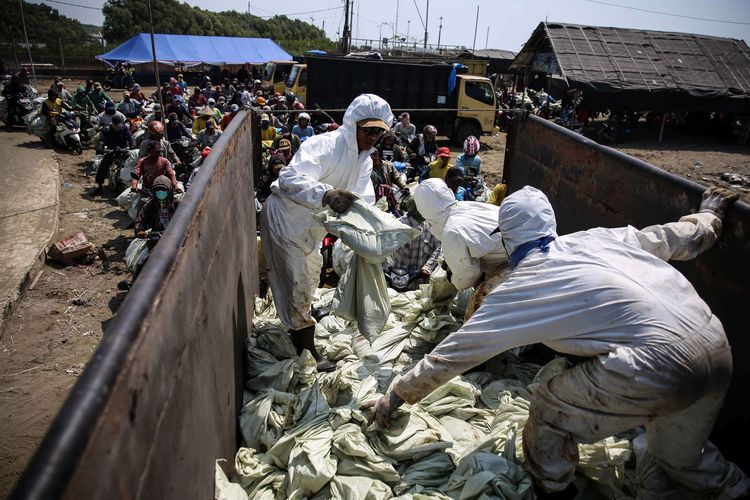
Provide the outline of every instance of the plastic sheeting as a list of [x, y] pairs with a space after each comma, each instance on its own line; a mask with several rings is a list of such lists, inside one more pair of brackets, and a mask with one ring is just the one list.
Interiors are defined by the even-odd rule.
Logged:
[[[379, 397], [442, 339], [460, 326], [462, 314], [450, 314], [461, 305], [440, 295], [446, 277], [438, 275], [429, 284], [402, 294], [389, 290], [390, 314], [381, 335], [365, 348], [354, 323], [332, 315], [323, 318], [315, 328], [318, 351], [338, 364], [332, 373], [317, 373], [309, 352], [297, 358], [275, 314], [272, 298], [256, 299], [252, 334], [247, 341], [247, 391], [239, 422], [245, 444], [235, 456], [235, 472], [228, 484], [217, 475], [217, 498], [235, 500], [233, 485], [241, 487], [249, 499], [305, 498], [378, 499], [534, 499], [532, 480], [524, 468], [520, 435], [528, 417], [530, 396], [538, 385], [566, 368], [566, 359], [558, 358], [544, 366], [523, 362], [512, 356], [487, 364], [486, 371], [477, 371], [454, 378], [415, 405], [404, 405], [394, 414], [389, 429], [367, 424], [366, 415], [358, 409], [362, 403]], [[624, 468], [632, 452], [628, 440], [613, 438], [580, 447], [579, 482], [587, 492], [594, 490], [594, 498], [631, 499], [632, 483]], [[336, 292], [332, 289], [317, 289], [315, 306], [328, 306]]]
[[[201, 63], [219, 65], [252, 63], [259, 64], [271, 61], [290, 61], [293, 57], [269, 38], [251, 38], [166, 34], [154, 34], [154, 40], [158, 61], [166, 64], [179, 63], [188, 66], [196, 65]], [[95, 57], [113, 67], [118, 62], [128, 62], [134, 64], [151, 63], [153, 59], [150, 34], [140, 33], [106, 53]]]

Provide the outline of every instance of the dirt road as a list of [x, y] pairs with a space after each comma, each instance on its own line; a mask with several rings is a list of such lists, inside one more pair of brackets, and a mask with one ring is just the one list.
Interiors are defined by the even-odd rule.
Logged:
[[[34, 289], [28, 291], [18, 304], [15, 313], [7, 319], [0, 337], [0, 477], [0, 498], [6, 498], [101, 338], [106, 327], [126, 294], [117, 289], [117, 282], [127, 277], [123, 257], [133, 230], [125, 229], [127, 216], [117, 208], [114, 200], [106, 196], [93, 199], [86, 194], [92, 188], [93, 174], [89, 178], [86, 171], [94, 152], [88, 149], [82, 156], [73, 156], [63, 151], [44, 150], [58, 161], [60, 170], [60, 197], [59, 238], [82, 230], [91, 241], [102, 249], [108, 260], [97, 259], [88, 265], [63, 267], [49, 261]], [[23, 165], [29, 151], [19, 147], [14, 151], [19, 167]]]

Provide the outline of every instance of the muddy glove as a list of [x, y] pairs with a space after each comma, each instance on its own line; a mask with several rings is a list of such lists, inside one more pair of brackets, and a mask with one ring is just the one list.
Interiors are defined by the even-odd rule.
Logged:
[[340, 214], [346, 212], [350, 207], [356, 198], [356, 195], [349, 191], [340, 189], [331, 189], [325, 193], [322, 201], [323, 205], [327, 205], [334, 211]]
[[725, 214], [725, 210], [729, 204], [738, 199], [739, 194], [729, 189], [725, 189], [716, 187], [712, 187], [703, 192], [702, 201], [699, 212], [707, 212], [712, 213], [723, 220]]
[[370, 411], [370, 415], [368, 418], [368, 424], [372, 424], [375, 420], [383, 428], [388, 428], [390, 424], [390, 417], [391, 413], [401, 406], [405, 402], [393, 390], [389, 393], [377, 400], [368, 402], [360, 406], [360, 410], [365, 411]]

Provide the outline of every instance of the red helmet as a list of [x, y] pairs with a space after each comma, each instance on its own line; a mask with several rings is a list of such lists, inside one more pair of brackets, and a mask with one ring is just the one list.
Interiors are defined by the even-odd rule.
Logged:
[[479, 152], [480, 148], [480, 143], [478, 139], [474, 136], [468, 136], [464, 142], [463, 147], [464, 152], [469, 155], [475, 155]]
[[201, 152], [201, 158], [205, 160], [206, 157], [211, 153], [212, 149], [212, 148], [207, 146], [206, 148], [205, 146]]
[[154, 120], [149, 124], [148, 129], [148, 131], [153, 135], [159, 136], [163, 136], [164, 134], [164, 128], [161, 122], [156, 120]]

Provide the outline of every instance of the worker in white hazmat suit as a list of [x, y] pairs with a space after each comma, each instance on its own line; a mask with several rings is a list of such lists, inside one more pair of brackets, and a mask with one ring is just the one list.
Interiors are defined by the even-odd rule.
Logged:
[[[578, 458], [577, 444], [593, 442], [644, 425], [647, 452], [658, 465], [674, 498], [737, 498], [748, 494], [749, 480], [737, 466], [725, 460], [707, 439], [721, 407], [732, 371], [731, 352], [721, 324], [685, 277], [666, 261], [691, 259], [712, 246], [720, 234], [724, 209], [737, 196], [715, 188], [705, 192], [699, 213], [682, 217], [678, 222], [638, 229], [631, 227], [612, 229], [598, 228], [558, 237], [553, 209], [543, 193], [529, 186], [507, 197], [500, 207], [499, 226], [513, 271], [508, 279], [487, 296], [483, 305], [462, 328], [445, 339], [397, 383], [391, 393], [366, 407], [374, 409], [371, 417], [388, 426], [390, 412], [404, 401], [415, 403], [457, 375], [512, 347], [541, 342], [559, 352], [589, 358], [539, 386], [532, 395], [529, 418], [522, 435], [526, 466], [543, 490], [567, 499]], [[638, 498], [669, 497], [644, 478]]]
[[374, 203], [374, 192], [370, 177], [372, 166], [370, 155], [380, 136], [388, 130], [393, 117], [388, 103], [381, 98], [371, 94], [363, 94], [354, 99], [345, 113], [342, 126], [335, 131], [311, 137], [302, 145], [289, 164], [280, 171], [279, 178], [271, 186], [272, 193], [268, 198], [261, 214], [261, 237], [268, 278], [279, 317], [289, 329], [292, 340], [299, 354], [307, 348], [318, 362], [318, 370], [331, 370], [335, 365], [321, 359], [314, 346], [314, 321], [311, 316], [310, 308], [318, 282], [322, 263], [320, 247], [326, 232], [320, 223], [313, 219], [313, 214], [328, 206], [337, 213], [345, 213], [357, 196], [369, 203]]
[[504, 281], [510, 271], [507, 264], [508, 256], [502, 244], [501, 234], [491, 234], [493, 229], [497, 227], [499, 207], [491, 204], [472, 202], [458, 202], [453, 192], [442, 179], [426, 179], [416, 187], [413, 195], [418, 211], [429, 224], [430, 230], [442, 243], [445, 262], [450, 270], [452, 283], [459, 291], [473, 286], [477, 288], [469, 301], [466, 314], [467, 319], [479, 306], [486, 295], [496, 286]]

